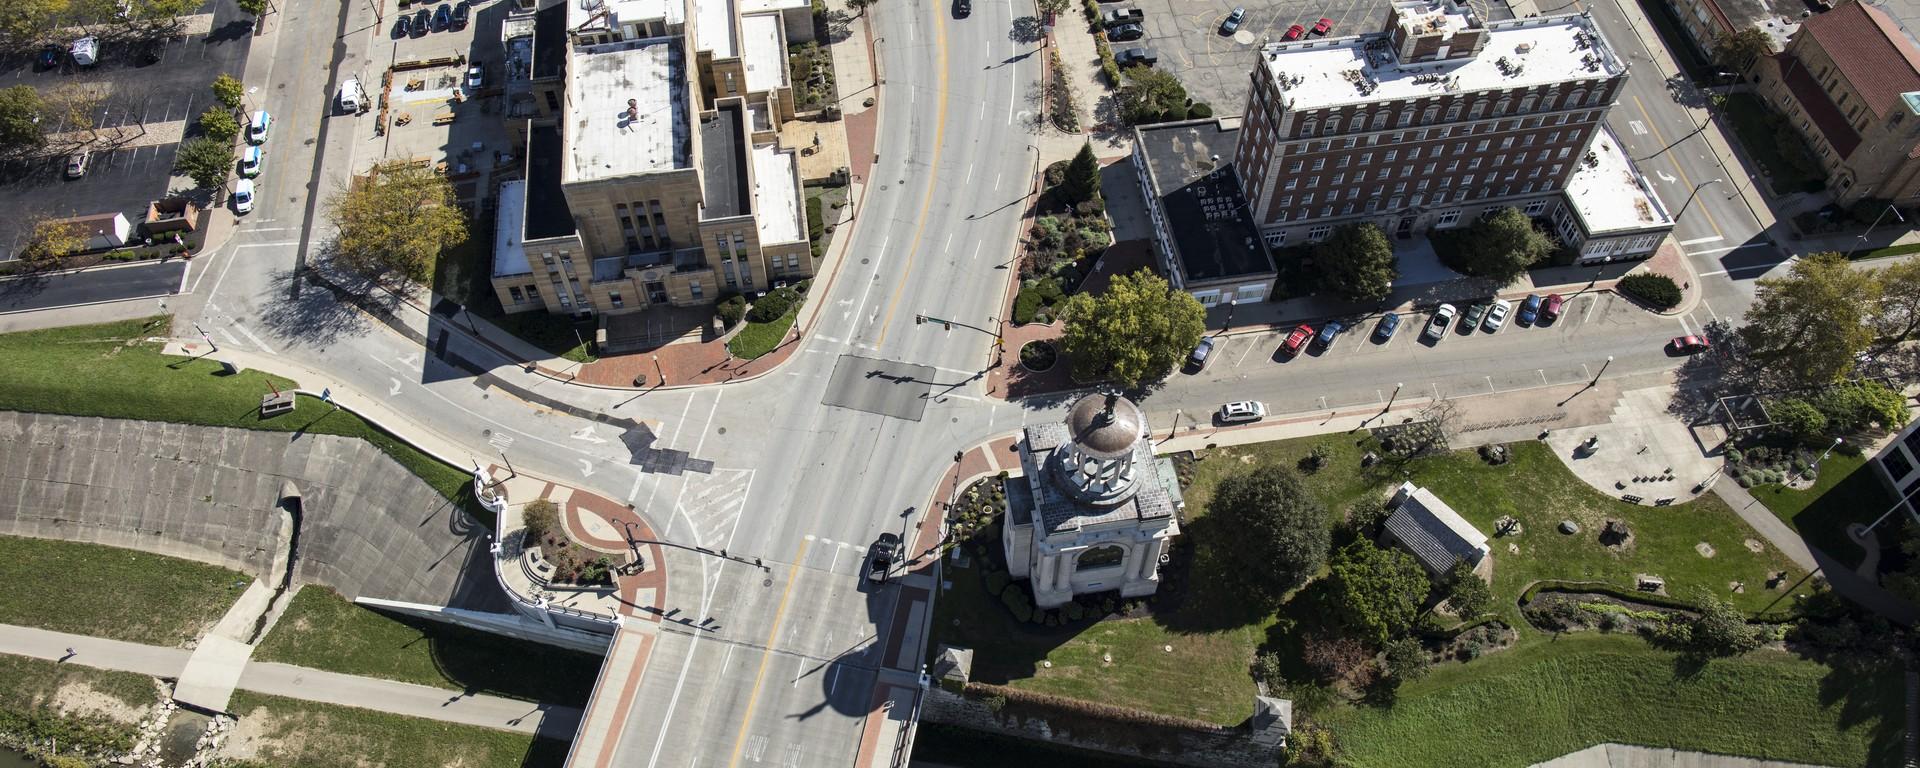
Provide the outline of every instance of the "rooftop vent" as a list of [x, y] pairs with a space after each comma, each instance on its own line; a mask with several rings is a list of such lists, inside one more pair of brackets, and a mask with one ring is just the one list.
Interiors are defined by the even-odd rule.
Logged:
[[637, 99], [628, 99], [627, 117], [631, 121], [637, 121], [639, 118], [639, 113]]

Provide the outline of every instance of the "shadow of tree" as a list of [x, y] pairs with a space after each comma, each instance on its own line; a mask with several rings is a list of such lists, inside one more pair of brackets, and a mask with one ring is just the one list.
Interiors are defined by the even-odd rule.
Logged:
[[1042, 20], [1037, 16], [1020, 16], [1012, 20], [1008, 37], [1015, 43], [1033, 43], [1041, 41], [1046, 33]]
[[[368, 318], [342, 294], [353, 288], [344, 286], [337, 292], [332, 287], [298, 277], [292, 267], [275, 271], [269, 275], [270, 298], [261, 313], [261, 321], [265, 328], [284, 338], [296, 339], [323, 346], [331, 344], [342, 338], [361, 335], [369, 329]], [[236, 252], [228, 258], [241, 258], [240, 252]]]

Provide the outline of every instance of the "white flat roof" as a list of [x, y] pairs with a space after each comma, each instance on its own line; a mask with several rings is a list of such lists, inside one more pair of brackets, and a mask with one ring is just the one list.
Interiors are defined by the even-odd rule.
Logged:
[[1610, 129], [1603, 125], [1587, 148], [1597, 160], [1591, 167], [1581, 159], [1565, 188], [1565, 196], [1591, 236], [1617, 230], [1627, 230], [1672, 224], [1670, 217], [1644, 177], [1637, 170]]
[[[631, 23], [663, 18], [670, 26], [684, 23], [684, 6], [682, 0], [564, 0], [568, 3], [567, 18], [568, 30], [589, 29], [611, 29], [623, 23]], [[607, 11], [607, 17], [600, 21], [594, 21], [595, 15], [603, 9]]]
[[531, 273], [531, 268], [526, 259], [522, 241], [526, 184], [525, 180], [515, 180], [501, 183], [498, 193], [495, 236], [492, 257], [492, 275], [496, 277]]
[[[1492, 89], [1516, 89], [1573, 80], [1607, 78], [1626, 70], [1587, 18], [1576, 14], [1551, 17], [1524, 18], [1485, 24], [1487, 42], [1476, 57], [1401, 65], [1388, 43], [1368, 49], [1369, 42], [1389, 40], [1384, 34], [1273, 44], [1261, 49], [1265, 64], [1283, 87], [1284, 97], [1294, 109], [1310, 109], [1354, 103], [1369, 103]], [[1363, 95], [1355, 78], [1368, 78], [1378, 87]]]
[[[691, 143], [683, 53], [677, 38], [659, 38], [577, 48], [571, 62], [567, 140], [569, 148], [568, 180], [586, 180], [690, 167]], [[634, 100], [638, 118], [629, 115], [629, 100]]]
[[751, 152], [754, 166], [754, 195], [761, 243], [785, 243], [803, 240], [805, 236], [804, 213], [798, 195], [797, 169], [793, 153], [779, 150], [772, 144], [755, 147]]
[[733, 0], [693, 0], [696, 21], [695, 50], [710, 51], [716, 59], [734, 58], [738, 49], [734, 36], [732, 21], [734, 13]]
[[810, 0], [741, 0], [740, 13], [747, 14], [761, 11], [806, 8], [810, 6]]
[[782, 28], [780, 17], [774, 13], [742, 16], [743, 55], [746, 78], [746, 92], [752, 93], [780, 88], [787, 84], [788, 70], [785, 45], [782, 40]]

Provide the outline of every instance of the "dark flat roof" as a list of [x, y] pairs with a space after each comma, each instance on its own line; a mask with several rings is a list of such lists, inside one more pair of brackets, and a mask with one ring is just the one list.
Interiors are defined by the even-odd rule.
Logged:
[[1270, 276], [1277, 272], [1249, 212], [1232, 160], [1240, 128], [1223, 128], [1217, 120], [1209, 119], [1136, 128], [1136, 140], [1156, 188], [1149, 193], [1159, 201], [1172, 237], [1174, 254], [1189, 282], [1214, 280], [1239, 276]]
[[564, 71], [566, 56], [566, 18], [567, 4], [562, 1], [536, 13], [534, 28], [534, 54], [532, 77], [538, 79], [560, 76]]
[[746, 139], [742, 129], [742, 111], [738, 102], [717, 107], [713, 119], [704, 119], [700, 122], [703, 189], [706, 209], [703, 218], [716, 219], [744, 215], [751, 212], [746, 173], [747, 153]]
[[562, 189], [563, 154], [564, 148], [560, 133], [553, 126], [535, 126], [530, 133], [527, 172], [527, 197], [523, 239], [530, 240], [571, 235], [576, 228]]

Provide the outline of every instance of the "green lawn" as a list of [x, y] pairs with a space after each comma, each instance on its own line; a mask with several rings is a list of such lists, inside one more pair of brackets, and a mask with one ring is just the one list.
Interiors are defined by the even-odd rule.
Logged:
[[1775, 483], [1751, 488], [1753, 496], [1780, 518], [1794, 527], [1809, 544], [1846, 565], [1857, 565], [1865, 557], [1862, 548], [1847, 537], [1845, 528], [1852, 523], [1870, 523], [1888, 510], [1893, 501], [1867, 464], [1868, 458], [1835, 453], [1822, 462], [1814, 487], [1797, 491]]
[[226, 752], [250, 748], [256, 755], [241, 765], [281, 768], [361, 768], [365, 766], [461, 766], [465, 768], [512, 768], [563, 765], [567, 742], [510, 732], [258, 694], [236, 690], [229, 707], [241, 719], [234, 732], [256, 737], [243, 746], [229, 742]]
[[584, 706], [598, 674], [601, 657], [420, 620], [398, 618], [355, 605], [329, 589], [310, 585], [299, 592], [276, 625], [256, 650], [253, 658], [437, 687], [567, 706]]
[[1838, 766], [1894, 765], [1900, 749], [1902, 690], [1897, 669], [1856, 675], [1772, 651], [1710, 661], [1697, 670], [1633, 637], [1575, 633], [1554, 641], [1538, 640], [1470, 663], [1442, 666], [1427, 678], [1402, 687], [1392, 708], [1338, 707], [1319, 718], [1333, 732], [1348, 765], [1358, 768], [1411, 768], [1415, 766], [1523, 766], [1608, 741]]
[[0, 654], [0, 702], [0, 732], [44, 743], [57, 738], [64, 746], [62, 753], [70, 755], [77, 749], [125, 752], [133, 746], [136, 734], [131, 722], [138, 712], [159, 703], [159, 694], [151, 677], [137, 674], [105, 670], [26, 657]]
[[[1792, 149], [1783, 149], [1776, 137], [1776, 125], [1785, 122], [1757, 96], [1743, 92], [1727, 95], [1722, 112], [1732, 123], [1738, 138], [1747, 155], [1762, 166], [1770, 175], [1768, 182], [1775, 194], [1785, 194], [1797, 191], [1820, 180], [1807, 175], [1787, 160], [1783, 153]], [[1804, 160], [1815, 168], [1819, 167], [1809, 154]]]
[[356, 416], [303, 396], [295, 412], [263, 421], [257, 417], [260, 396], [272, 386], [287, 389], [291, 382], [252, 370], [226, 377], [218, 363], [206, 358], [184, 358], [161, 355], [161, 345], [144, 339], [167, 334], [165, 317], [0, 335], [0, 409], [357, 437], [369, 441], [447, 497], [473, 512], [469, 474], [425, 455]]
[[742, 328], [728, 343], [733, 356], [743, 359], [754, 359], [769, 353], [779, 346], [796, 320], [799, 307], [797, 305], [775, 321], [764, 323], [747, 322]]
[[[152, 645], [177, 646], [196, 638], [225, 612], [253, 579], [240, 572], [188, 560], [101, 545], [0, 535], [0, 583], [23, 587], [0, 591], [0, 624], [13, 624]], [[59, 589], [37, 588], [22, 585], [44, 584], [57, 579]]]
[[488, 321], [539, 348], [558, 357], [581, 363], [593, 362], [598, 359], [592, 352], [591, 344], [597, 330], [594, 321], [577, 322], [564, 315], [557, 315], [541, 310], [535, 310], [489, 317]]

